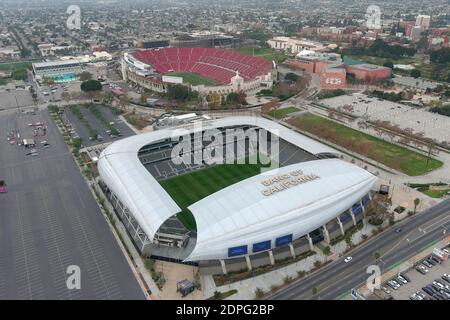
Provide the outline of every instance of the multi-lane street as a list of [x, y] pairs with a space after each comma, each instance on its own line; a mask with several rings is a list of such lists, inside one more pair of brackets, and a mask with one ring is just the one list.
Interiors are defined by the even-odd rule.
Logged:
[[[384, 272], [415, 255], [433, 243], [446, 237], [450, 228], [450, 198], [425, 211], [401, 222], [349, 253], [353, 258], [351, 262], [345, 263], [342, 258], [331, 263], [308, 277], [295, 282], [270, 297], [270, 299], [337, 299], [345, 295], [353, 288], [358, 288], [364, 284], [369, 275], [365, 272], [368, 266], [374, 264], [374, 252], [378, 251], [381, 255], [379, 265]], [[312, 288], [317, 288], [318, 292], [314, 297], [312, 294]], [[396, 232], [397, 228], [401, 228], [402, 232]]]

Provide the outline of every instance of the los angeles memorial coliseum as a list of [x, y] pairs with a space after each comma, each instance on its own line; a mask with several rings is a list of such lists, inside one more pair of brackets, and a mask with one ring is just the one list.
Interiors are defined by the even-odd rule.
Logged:
[[183, 83], [182, 77], [170, 75], [184, 73], [196, 74], [212, 81], [209, 83], [197, 84], [192, 86], [193, 90], [205, 95], [215, 92], [224, 95], [232, 92], [256, 90], [262, 87], [270, 88], [276, 76], [275, 63], [270, 61], [232, 50], [217, 48], [162, 48], [138, 51], [124, 54], [122, 61], [122, 73], [124, 80], [133, 82], [145, 88], [158, 92], [165, 92], [170, 83]]
[[[324, 240], [328, 242], [344, 235], [345, 231], [356, 226], [363, 217], [364, 210], [371, 198], [371, 189], [376, 180], [375, 176], [357, 166], [339, 159], [339, 152], [263, 117], [237, 116], [202, 121], [201, 125], [189, 123], [176, 128], [161, 129], [120, 140], [107, 147], [99, 157], [98, 167], [103, 187], [140, 253], [159, 259], [199, 265], [201, 272], [213, 274], [224, 273], [271, 264], [291, 256], [296, 257], [313, 249], [313, 244]], [[209, 164], [210, 148], [219, 146], [223, 152], [220, 156], [226, 158], [233, 157], [234, 161], [244, 160], [245, 164]], [[262, 160], [251, 164], [252, 157], [263, 158], [278, 166], [263, 170]], [[220, 136], [227, 135], [227, 139], [212, 139], [209, 133], [212, 129]], [[250, 138], [251, 133], [258, 133], [260, 138], [256, 140]], [[174, 154], [190, 161], [175, 161]], [[186, 147], [186, 141], [189, 148], [180, 148], [181, 142]], [[235, 135], [230, 140], [230, 131]]]

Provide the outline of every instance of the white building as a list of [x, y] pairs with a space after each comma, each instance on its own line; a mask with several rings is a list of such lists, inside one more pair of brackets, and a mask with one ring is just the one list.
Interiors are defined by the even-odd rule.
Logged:
[[[241, 126], [249, 128], [262, 129], [309, 154], [316, 160], [295, 163], [251, 177], [212, 194], [188, 207], [196, 220], [197, 232], [195, 246], [183, 257], [183, 261], [220, 261], [225, 273], [225, 260], [240, 258], [245, 258], [248, 264], [254, 255], [267, 253], [273, 261], [273, 250], [284, 247], [294, 253], [293, 241], [305, 236], [312, 243], [308, 233], [323, 227], [326, 239], [328, 232], [325, 226], [331, 221], [340, 225], [339, 235], [344, 233], [341, 216], [346, 213], [356, 225], [354, 215], [361, 213], [370, 198], [370, 191], [377, 178], [368, 172], [354, 165], [336, 158], [321, 159], [321, 155], [337, 154], [337, 151], [265, 118], [242, 116], [203, 121], [201, 126], [196, 123], [158, 130], [117, 141], [106, 148], [99, 157], [98, 168], [101, 179], [106, 185], [112, 202], [118, 210], [138, 248], [143, 252], [159, 239], [160, 227], [182, 210], [144, 165], [141, 151], [146, 148], [159, 148], [173, 140], [177, 133], [181, 135], [201, 133], [207, 129], [234, 128]], [[149, 162], [155, 155], [148, 154]], [[194, 155], [202, 150], [192, 150]]]
[[418, 15], [416, 18], [415, 26], [419, 26], [422, 32], [423, 31], [428, 30], [430, 26], [431, 18], [429, 15]]
[[59, 78], [63, 78], [68, 80], [73, 78], [79, 74], [83, 71], [81, 64], [78, 60], [71, 59], [69, 60], [61, 60], [55, 61], [34, 63], [32, 64], [33, 70], [35, 75], [38, 80], [42, 79], [46, 77]]
[[267, 41], [267, 42], [271, 48], [288, 52], [292, 54], [296, 54], [303, 50], [308, 49], [306, 50], [321, 51], [325, 49], [325, 48], [321, 43], [315, 42], [309, 40], [290, 37], [278, 36], [280, 37], [275, 37]]

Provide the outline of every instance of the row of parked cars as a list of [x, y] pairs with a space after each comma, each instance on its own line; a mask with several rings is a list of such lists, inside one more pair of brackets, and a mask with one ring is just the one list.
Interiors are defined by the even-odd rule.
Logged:
[[445, 273], [441, 278], [442, 279], [437, 279], [435, 280], [430, 284], [422, 288], [423, 291], [428, 294], [431, 300], [450, 300], [450, 278], [449, 274]]
[[[426, 299], [437, 300], [450, 300], [450, 277], [446, 272], [440, 279], [436, 279], [428, 285], [422, 288], [422, 292], [418, 292], [410, 296], [410, 300], [422, 300]], [[423, 260], [416, 268], [417, 271], [423, 275], [426, 275], [430, 269], [442, 262], [437, 256], [431, 255]], [[448, 249], [444, 249], [445, 252], [448, 253]], [[424, 291], [427, 295], [423, 294]]]
[[[411, 279], [407, 276], [403, 274], [399, 274], [399, 275], [387, 281], [386, 284], [389, 287], [394, 290], [398, 290], [401, 286], [411, 282]], [[390, 294], [390, 290], [385, 286], [382, 286], [381, 288], [385, 293]]]
[[436, 265], [441, 263], [441, 260], [435, 256], [433, 255], [431, 255], [423, 260], [421, 264], [416, 267], [416, 270], [423, 275], [425, 275], [430, 271], [428, 270]]

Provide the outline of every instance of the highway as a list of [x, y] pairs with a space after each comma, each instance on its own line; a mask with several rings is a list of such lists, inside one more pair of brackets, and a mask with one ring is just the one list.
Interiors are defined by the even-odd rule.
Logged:
[[[365, 284], [366, 280], [369, 276], [366, 272], [367, 266], [375, 264], [374, 252], [378, 251], [382, 256], [377, 264], [381, 267], [383, 273], [395, 267], [402, 262], [416, 255], [427, 247], [449, 235], [450, 225], [450, 198], [433, 207], [404, 220], [368, 241], [347, 254], [353, 256], [353, 261], [344, 264], [343, 257], [329, 264], [307, 277], [296, 281], [272, 295], [268, 299], [291, 300], [321, 299], [320, 300], [338, 299], [346, 295], [353, 288], [357, 288]], [[316, 296], [311, 295], [314, 287], [318, 289]], [[403, 230], [398, 233], [394, 232], [398, 228]]]

